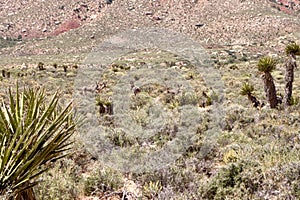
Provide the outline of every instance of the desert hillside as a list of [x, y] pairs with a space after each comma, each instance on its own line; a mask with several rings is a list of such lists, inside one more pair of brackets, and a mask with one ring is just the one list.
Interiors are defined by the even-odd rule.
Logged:
[[[38, 169], [48, 169], [38, 177], [30, 178], [29, 183], [38, 185], [20, 192], [28, 199], [79, 199], [83, 200], [114, 199], [196, 199], [293, 199], [300, 199], [300, 111], [300, 81], [299, 77], [300, 33], [300, 0], [93, 0], [0, 0], [0, 98], [4, 104], [0, 109], [1, 157], [0, 162], [12, 161], [7, 163], [15, 167], [22, 166], [22, 157], [12, 157], [25, 152], [24, 147], [20, 153], [16, 150], [6, 153], [5, 130], [11, 133], [11, 127], [17, 127], [18, 133], [23, 133], [16, 124], [3, 125], [15, 116], [20, 127], [29, 126], [15, 115], [9, 116], [7, 112], [14, 112], [13, 106], [4, 106], [9, 100], [8, 89], [25, 88], [44, 89], [45, 97], [41, 106], [50, 102], [48, 98], [57, 90], [60, 98], [58, 103], [61, 107], [71, 101], [74, 114], [82, 120], [75, 132], [67, 141], [74, 142], [65, 157], [57, 161], [41, 163]], [[1, 172], [8, 169], [0, 166], [0, 198], [8, 199], [14, 185], [5, 186], [6, 174]], [[289, 87], [293, 89], [289, 98], [285, 101]], [[26, 109], [26, 106], [16, 106], [16, 109]], [[66, 122], [66, 127], [74, 121]], [[19, 159], [18, 164], [11, 164]], [[12, 173], [18, 170], [7, 170]], [[8, 155], [5, 160], [2, 155]], [[22, 147], [23, 143], [16, 146]]]
[[230, 45], [237, 45], [256, 46], [261, 43], [274, 46], [274, 51], [278, 51], [280, 47], [277, 42], [282, 36], [294, 40], [299, 38], [299, 11], [295, 9], [288, 12], [280, 11], [280, 4], [267, 1], [246, 0], [242, 1], [233, 0], [227, 1], [206, 1], [202, 0], [196, 1], [169, 1], [165, 0], [147, 1], [112, 1], [112, 4], [108, 4], [103, 1], [44, 1], [4, 1], [0, 8], [1, 29], [0, 36], [5, 37], [16, 38], [21, 37], [27, 42], [19, 47], [2, 49], [2, 54], [28, 55], [33, 54], [56, 54], [60, 52], [64, 53], [89, 52], [96, 45], [108, 37], [122, 31], [134, 28], [151, 27], [162, 27], [186, 34], [207, 47]]

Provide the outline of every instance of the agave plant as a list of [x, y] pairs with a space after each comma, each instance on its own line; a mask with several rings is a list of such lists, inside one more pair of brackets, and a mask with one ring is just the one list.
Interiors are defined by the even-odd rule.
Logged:
[[244, 83], [241, 89], [241, 90], [240, 94], [243, 95], [247, 95], [248, 99], [252, 102], [253, 106], [256, 107], [260, 106], [260, 102], [257, 99], [253, 94], [254, 89], [253, 85], [252, 85], [248, 83]]
[[285, 51], [288, 57], [287, 61], [285, 65], [286, 66], [285, 83], [286, 81], [285, 88], [285, 93], [284, 102], [286, 106], [290, 106], [291, 104], [292, 96], [292, 92], [294, 77], [294, 69], [297, 68], [296, 58], [297, 54], [299, 57], [300, 53], [300, 49], [299, 45], [295, 43], [290, 43], [292, 44], [287, 45], [285, 49]]
[[59, 104], [59, 99], [57, 91], [50, 100], [46, 103], [45, 93], [43, 90], [25, 89], [21, 92], [18, 88], [15, 95], [9, 89], [7, 102], [3, 102], [0, 108], [0, 195], [9, 199], [35, 199], [32, 188], [38, 183], [37, 178], [48, 169], [53, 162], [67, 155], [67, 151], [71, 148], [69, 139], [75, 131], [77, 121], [74, 117], [70, 103], [63, 109]]
[[277, 64], [277, 60], [271, 57], [264, 57], [260, 59], [257, 66], [259, 71], [264, 73], [262, 77], [264, 84], [265, 92], [271, 108], [276, 108], [276, 107], [278, 103], [276, 93], [276, 89], [273, 78], [271, 74], [271, 73], [275, 68]]

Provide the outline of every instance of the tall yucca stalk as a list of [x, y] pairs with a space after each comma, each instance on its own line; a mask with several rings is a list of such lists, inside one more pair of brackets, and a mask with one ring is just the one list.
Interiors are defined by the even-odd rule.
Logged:
[[299, 45], [295, 43], [290, 43], [292, 44], [287, 45], [285, 49], [285, 51], [288, 57], [287, 61], [285, 65], [286, 69], [285, 80], [286, 84], [285, 85], [285, 93], [284, 102], [286, 106], [290, 106], [291, 104], [292, 92], [294, 77], [294, 69], [297, 68], [296, 57], [296, 55], [300, 56], [300, 49]]
[[15, 95], [9, 89], [7, 103], [3, 102], [0, 111], [0, 195], [9, 199], [35, 199], [33, 192], [32, 187], [38, 183], [37, 178], [49, 168], [51, 163], [67, 155], [66, 151], [70, 149], [70, 143], [68, 140], [74, 132], [77, 123], [72, 114], [71, 103], [63, 109], [59, 106], [59, 99], [56, 92], [47, 104], [44, 90], [25, 89], [22, 93], [18, 88]]
[[262, 77], [264, 84], [265, 92], [271, 108], [276, 108], [278, 103], [277, 99], [276, 90], [276, 89], [273, 78], [271, 74], [271, 73], [275, 68], [277, 64], [277, 62], [274, 58], [270, 57], [264, 57], [260, 59], [258, 63], [258, 69], [259, 71], [264, 73]]

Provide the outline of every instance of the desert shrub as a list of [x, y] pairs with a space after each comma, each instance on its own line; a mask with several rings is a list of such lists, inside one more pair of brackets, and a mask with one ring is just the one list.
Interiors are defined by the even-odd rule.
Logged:
[[115, 129], [107, 136], [111, 143], [115, 145], [115, 146], [124, 147], [128, 147], [133, 145], [138, 142], [136, 140], [136, 139], [131, 136], [127, 134], [123, 131], [121, 130], [117, 130]]
[[290, 163], [283, 165], [275, 165], [264, 173], [264, 179], [260, 182], [260, 186], [259, 191], [256, 195], [260, 198], [265, 198], [267, 197], [271, 199], [299, 199], [300, 195], [299, 191], [300, 175], [300, 163], [298, 162], [290, 162]]
[[171, 186], [166, 186], [168, 187], [163, 187], [159, 194], [158, 193], [157, 199], [163, 199], [161, 200], [172, 199], [178, 199], [180, 198], [176, 198], [176, 194]]
[[113, 107], [112, 102], [108, 99], [110, 98], [102, 98], [99, 96], [97, 97], [96, 98], [96, 106], [99, 106], [99, 114], [112, 114], [113, 112]]
[[238, 160], [239, 156], [237, 151], [233, 149], [228, 150], [224, 155], [223, 158], [224, 163], [227, 164], [232, 162], [236, 162]]
[[0, 37], [0, 49], [3, 48], [11, 47], [17, 44], [18, 40], [19, 39], [14, 39], [9, 37], [7, 38]]
[[154, 182], [150, 181], [150, 182], [144, 184], [143, 189], [143, 196], [147, 197], [148, 199], [152, 199], [157, 198], [158, 195], [162, 189], [161, 183], [158, 181]]
[[81, 171], [79, 166], [75, 164], [71, 159], [65, 159], [60, 162], [56, 164], [52, 165], [52, 169], [48, 171], [41, 176], [41, 181], [39, 185], [34, 188], [37, 199], [76, 199], [81, 193], [81, 188], [80, 187], [83, 183], [82, 177], [80, 175]]
[[[158, 170], [141, 173], [133, 173], [132, 176], [134, 179], [142, 185], [149, 188], [149, 183], [156, 184], [158, 185], [152, 188], [152, 192], [159, 191], [158, 196], [162, 192], [161, 196], [165, 196], [168, 193], [178, 194], [188, 192], [186, 193], [196, 192], [199, 185], [199, 174], [196, 173], [195, 168], [196, 170], [197, 161], [193, 161], [193, 163], [185, 163], [185, 158], [181, 158], [173, 164], [168, 167]], [[157, 193], [154, 194], [157, 195]], [[174, 196], [171, 197], [174, 198]]]
[[240, 123], [237, 123], [241, 120], [245, 120], [243, 114], [244, 116], [245, 110], [243, 107], [237, 105], [233, 105], [229, 107], [226, 110], [225, 122], [226, 124], [224, 128], [225, 130], [229, 130], [230, 131]]
[[196, 93], [183, 93], [179, 98], [178, 100], [180, 105], [180, 106], [189, 105], [197, 105], [199, 102], [199, 98]]
[[[202, 199], [223, 199], [227, 198], [234, 199], [244, 199], [251, 196], [257, 191], [259, 187], [260, 177], [261, 172], [257, 166], [257, 164], [252, 162], [246, 161], [239, 162], [231, 163], [218, 170], [220, 171], [211, 179], [209, 183], [199, 188], [199, 192]], [[250, 168], [250, 173], [248, 172]]]
[[248, 60], [247, 55], [243, 54], [243, 56], [238, 59], [243, 62], [249, 61]]
[[129, 70], [131, 68], [127, 63], [121, 62], [117, 62], [119, 63], [113, 63], [111, 66], [111, 67], [114, 72], [118, 72], [126, 70]]
[[295, 105], [299, 104], [299, 97], [293, 97], [293, 95], [289, 101], [289, 105]]
[[147, 93], [142, 92], [136, 95], [133, 95], [131, 98], [130, 104], [130, 108], [133, 110], [137, 110], [141, 108], [147, 107], [148, 106], [152, 103], [152, 99], [151, 98]]
[[84, 191], [85, 195], [93, 195], [104, 192], [116, 190], [122, 187], [123, 185], [123, 178], [121, 173], [112, 169], [108, 168], [100, 169], [101, 168], [96, 168], [94, 172], [90, 174], [89, 175], [85, 180], [84, 183]]
[[44, 66], [45, 66], [43, 62], [39, 62], [37, 66], [39, 70], [44, 70], [45, 69]]
[[224, 64], [227, 65], [227, 64], [231, 64], [235, 63], [236, 59], [236, 57], [231, 57], [229, 58], [228, 58]]
[[237, 70], [238, 68], [239, 67], [235, 64], [232, 65], [231, 64], [229, 68], [233, 70]]

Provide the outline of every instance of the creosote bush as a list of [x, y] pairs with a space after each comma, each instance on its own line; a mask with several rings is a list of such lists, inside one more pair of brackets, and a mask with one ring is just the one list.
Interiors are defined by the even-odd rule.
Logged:
[[92, 195], [101, 194], [102, 192], [113, 191], [123, 186], [124, 181], [121, 173], [112, 169], [108, 168], [102, 169], [101, 171], [98, 167], [93, 173], [88, 176], [84, 182], [84, 191], [86, 195]]

